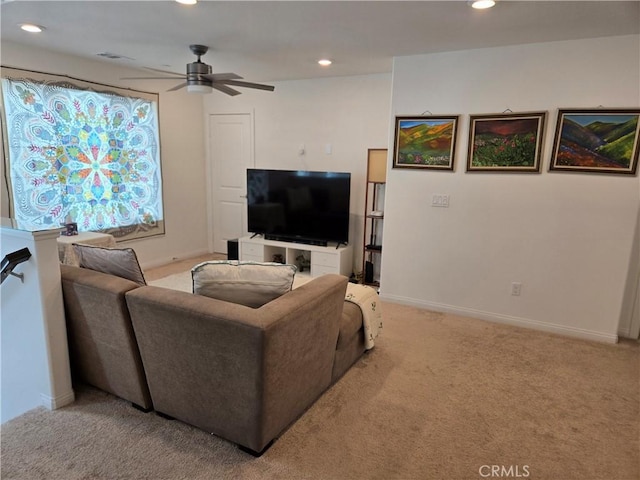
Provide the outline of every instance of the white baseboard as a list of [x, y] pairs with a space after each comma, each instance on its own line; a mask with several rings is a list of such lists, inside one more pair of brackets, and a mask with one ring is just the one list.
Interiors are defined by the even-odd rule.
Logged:
[[43, 406], [50, 410], [54, 410], [62, 407], [72, 403], [75, 401], [75, 395], [72, 389], [71, 391], [64, 394], [54, 398], [41, 392], [41, 402]]
[[380, 297], [382, 300], [416, 307], [443, 313], [449, 313], [462, 316], [474, 318], [491, 322], [521, 327], [583, 339], [607, 343], [618, 343], [618, 335], [594, 331], [573, 327], [549, 323], [523, 318], [450, 305], [424, 301], [395, 295], [386, 295], [381, 292]]
[[622, 338], [626, 338], [631, 339], [631, 331], [628, 325], [625, 325], [618, 329], [618, 336]]
[[196, 251], [188, 252], [184, 252], [177, 256], [167, 257], [156, 259], [152, 261], [141, 263], [141, 266], [143, 270], [155, 268], [163, 266], [175, 261], [208, 254], [212, 252], [207, 249], [201, 249]]

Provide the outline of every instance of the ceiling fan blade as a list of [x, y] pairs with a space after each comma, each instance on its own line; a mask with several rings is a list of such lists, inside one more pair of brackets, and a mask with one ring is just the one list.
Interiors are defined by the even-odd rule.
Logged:
[[218, 73], [216, 74], [204, 74], [199, 76], [215, 82], [226, 80], [228, 80], [240, 79], [244, 78], [234, 73]]
[[212, 83], [212, 88], [213, 88], [227, 94], [231, 96], [235, 96], [240, 94], [242, 92], [240, 92], [225, 85], [218, 83]]
[[188, 85], [187, 81], [182, 83], [175, 86], [170, 89], [167, 90], [167, 92], [174, 91], [178, 90]]
[[178, 72], [174, 72], [150, 67], [143, 67], [144, 69], [149, 70], [156, 72], [168, 74], [173, 75], [182, 75], [182, 74]]
[[165, 77], [161, 77], [155, 76], [157, 77], [122, 77], [119, 79], [124, 80], [136, 80], [141, 79], [148, 80], [152, 79], [157, 80], [167, 80], [165, 79], [174, 80], [179, 80], [187, 78], [185, 76]]
[[275, 87], [273, 86], [262, 84], [242, 81], [236, 80], [224, 80], [219, 83], [225, 83], [223, 84], [230, 85], [244, 87], [265, 90], [270, 91], [274, 91]]

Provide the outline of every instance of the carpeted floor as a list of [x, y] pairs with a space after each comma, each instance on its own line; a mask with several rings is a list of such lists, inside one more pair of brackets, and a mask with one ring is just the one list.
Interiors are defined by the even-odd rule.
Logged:
[[446, 480], [491, 478], [491, 467], [504, 478], [521, 478], [563, 480], [637, 480], [640, 476], [640, 348], [637, 342], [624, 342], [611, 346], [382, 302], [385, 327], [374, 348], [292, 425], [261, 458], [252, 458], [228, 442], [187, 425], [137, 411], [125, 402], [89, 387], [76, 388], [78, 402], [53, 412], [39, 408], [2, 425], [2, 479], [159, 479], [317, 479]]

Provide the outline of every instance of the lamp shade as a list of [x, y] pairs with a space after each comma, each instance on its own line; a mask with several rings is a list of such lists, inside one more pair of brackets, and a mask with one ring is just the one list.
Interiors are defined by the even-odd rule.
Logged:
[[385, 183], [386, 181], [387, 149], [368, 149], [368, 159], [367, 182]]

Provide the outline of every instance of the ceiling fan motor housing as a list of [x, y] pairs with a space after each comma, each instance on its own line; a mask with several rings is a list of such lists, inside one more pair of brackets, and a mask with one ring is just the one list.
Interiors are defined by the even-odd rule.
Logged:
[[211, 86], [212, 82], [208, 79], [204, 78], [203, 75], [212, 74], [212, 68], [210, 65], [200, 62], [193, 62], [188, 64], [187, 65], [187, 83], [190, 85], [196, 85]]
[[[208, 50], [207, 46], [194, 44], [190, 46], [191, 52], [197, 56], [197, 61], [186, 64], [186, 73], [185, 77], [186, 81], [168, 90], [169, 92], [178, 90], [186, 86], [189, 93], [210, 93], [213, 88], [228, 95], [233, 96], [242, 93], [228, 85], [272, 91], [275, 90], [273, 86], [243, 81], [241, 76], [231, 72], [225, 73], [213, 74], [211, 66], [201, 61], [201, 56], [205, 54]], [[182, 77], [173, 72], [159, 71], [163, 73], [168, 73], [172, 75], [171, 77], [131, 77], [138, 79], [173, 79]]]

